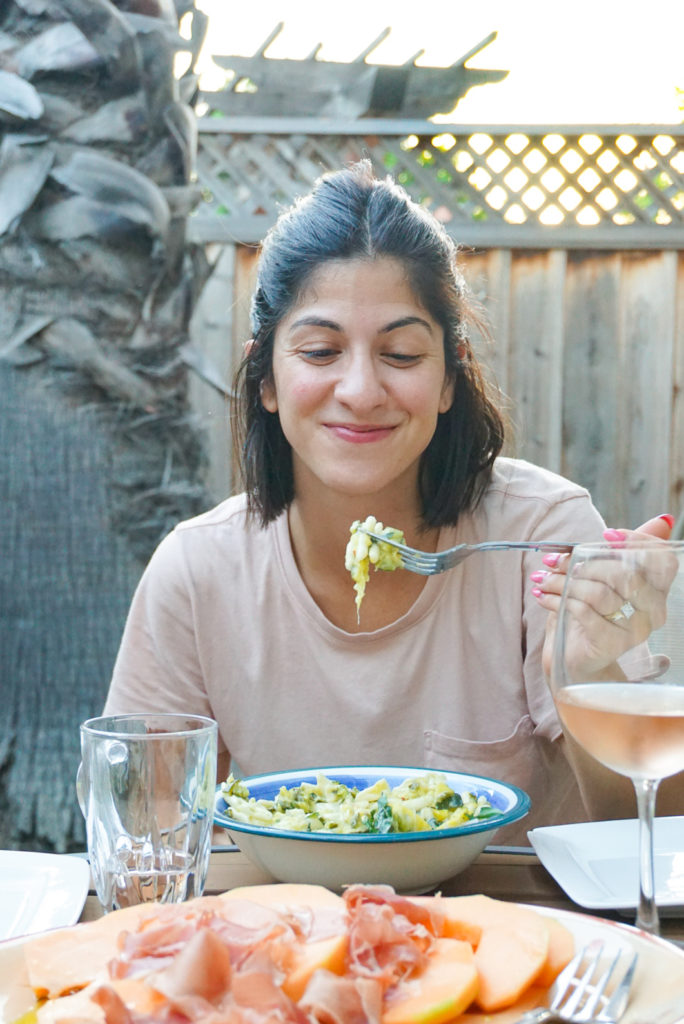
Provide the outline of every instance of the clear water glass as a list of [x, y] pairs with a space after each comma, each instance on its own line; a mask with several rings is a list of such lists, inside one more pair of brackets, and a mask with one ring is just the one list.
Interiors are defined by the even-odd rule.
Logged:
[[80, 726], [82, 759], [77, 780], [78, 799], [85, 818], [89, 858], [98, 898], [105, 912], [145, 902], [179, 902], [202, 894], [210, 859], [217, 760], [217, 724], [211, 718], [179, 714], [133, 714], [99, 717], [86, 721]]

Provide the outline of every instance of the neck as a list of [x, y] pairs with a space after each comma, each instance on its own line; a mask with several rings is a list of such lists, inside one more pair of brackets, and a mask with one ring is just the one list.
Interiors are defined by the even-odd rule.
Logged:
[[355, 499], [331, 493], [323, 497], [319, 496], [314, 500], [296, 497], [289, 508], [289, 526], [294, 550], [298, 560], [314, 559], [317, 564], [344, 565], [344, 550], [349, 539], [351, 526], [354, 521], [372, 515], [386, 526], [392, 526], [404, 531], [408, 541], [419, 536], [421, 524], [420, 516], [415, 506], [409, 503], [383, 500], [381, 495], [365, 496]]

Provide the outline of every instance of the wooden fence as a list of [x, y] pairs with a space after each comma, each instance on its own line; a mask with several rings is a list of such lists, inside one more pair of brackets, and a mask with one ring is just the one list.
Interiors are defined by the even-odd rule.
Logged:
[[[249, 331], [248, 308], [259, 241], [282, 207], [307, 189], [320, 173], [366, 154], [380, 172], [388, 167], [410, 192], [440, 217], [463, 246], [464, 272], [492, 322], [493, 344], [477, 339], [477, 347], [507, 399], [514, 430], [507, 450], [570, 477], [590, 489], [599, 508], [612, 524], [631, 526], [665, 510], [678, 515], [684, 504], [684, 424], [681, 398], [684, 367], [684, 136], [663, 128], [521, 129], [487, 127], [468, 129], [419, 123], [375, 122], [333, 126], [307, 119], [301, 123], [264, 119], [249, 132], [241, 119], [223, 118], [201, 125], [198, 167], [207, 200], [192, 223], [192, 236], [221, 248], [221, 287], [209, 293], [196, 318], [194, 348], [206, 354], [228, 381]], [[211, 389], [199, 384], [194, 405], [210, 429], [212, 490], [219, 497], [235, 485], [229, 462], [225, 417], [205, 407]]]

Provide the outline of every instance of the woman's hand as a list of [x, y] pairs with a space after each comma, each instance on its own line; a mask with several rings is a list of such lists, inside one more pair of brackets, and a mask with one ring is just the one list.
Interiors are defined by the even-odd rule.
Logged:
[[[635, 576], [628, 581], [615, 578], [613, 564], [606, 560], [605, 571], [599, 579], [596, 572], [583, 577], [581, 571], [573, 578], [574, 592], [574, 629], [568, 650], [569, 656], [581, 675], [591, 674], [598, 679], [604, 674], [615, 679], [615, 661], [626, 651], [639, 645], [663, 619], [665, 603], [670, 581], [665, 563], [658, 572]], [[532, 573], [533, 593], [539, 604], [549, 612], [542, 655], [544, 671], [549, 677], [559, 604], [571, 555], [552, 554], [543, 557], [546, 569]], [[650, 520], [634, 531], [609, 529], [604, 532], [605, 540], [618, 544], [630, 538], [641, 539], [644, 535], [669, 540], [674, 520], [670, 515], [663, 515]], [[658, 674], [658, 665], [645, 669], [654, 675]], [[642, 679], [645, 670], [641, 665]]]

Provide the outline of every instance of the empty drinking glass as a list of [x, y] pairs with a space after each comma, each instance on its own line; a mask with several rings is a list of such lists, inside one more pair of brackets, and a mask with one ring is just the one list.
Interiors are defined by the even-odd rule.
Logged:
[[217, 757], [217, 723], [207, 717], [178, 714], [130, 714], [92, 718], [80, 726], [82, 759], [77, 782], [79, 802], [85, 818], [89, 858], [98, 898], [105, 911], [146, 902], [179, 902], [202, 894], [210, 858]]

